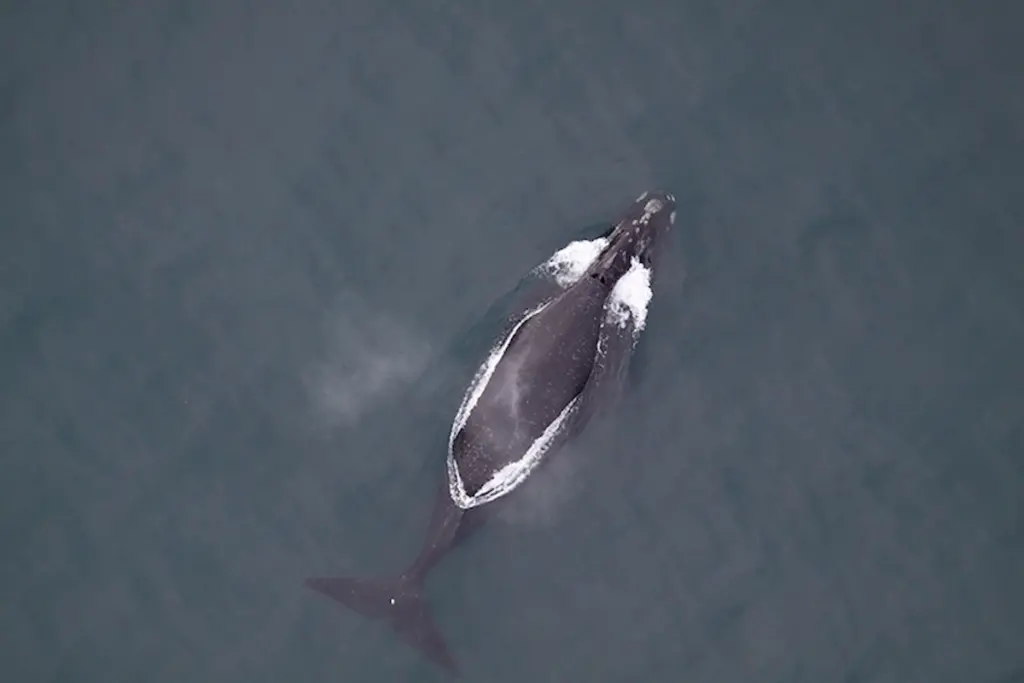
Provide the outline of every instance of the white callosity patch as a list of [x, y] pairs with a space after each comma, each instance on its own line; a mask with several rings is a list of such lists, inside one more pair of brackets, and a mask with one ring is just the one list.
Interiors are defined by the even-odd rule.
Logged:
[[623, 328], [632, 321], [634, 338], [642, 331], [645, 325], [649, 303], [653, 295], [651, 287], [651, 271], [649, 267], [643, 265], [637, 258], [633, 258], [629, 269], [615, 285], [609, 298], [606, 310], [606, 320]]
[[654, 215], [664, 208], [664, 204], [659, 198], [653, 198], [648, 200], [644, 207], [644, 213], [639, 218], [634, 221], [634, 225], [646, 225]]
[[555, 253], [537, 269], [548, 274], [562, 287], [568, 287], [579, 280], [608, 244], [608, 238], [599, 238], [592, 240], [582, 240], [572, 242]]
[[644, 209], [645, 217], [652, 215], [664, 208], [664, 203], [660, 199], [652, 198], [645, 205]]

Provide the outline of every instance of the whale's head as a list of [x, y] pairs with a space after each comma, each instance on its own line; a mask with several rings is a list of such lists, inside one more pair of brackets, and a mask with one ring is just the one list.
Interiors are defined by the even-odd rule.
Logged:
[[647, 267], [653, 266], [656, 246], [670, 230], [676, 218], [676, 201], [674, 195], [664, 192], [644, 192], [631, 205], [608, 235], [608, 244], [588, 271], [590, 275], [611, 286], [629, 269], [633, 261], [637, 260]]

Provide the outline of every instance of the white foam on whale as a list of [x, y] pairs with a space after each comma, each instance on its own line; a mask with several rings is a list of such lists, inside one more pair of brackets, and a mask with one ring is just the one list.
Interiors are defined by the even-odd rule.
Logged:
[[504, 466], [492, 474], [490, 478], [476, 494], [471, 496], [467, 493], [456, 464], [450, 453], [448, 462], [449, 488], [454, 502], [464, 510], [488, 503], [505, 495], [520, 485], [539, 464], [554, 440], [575, 410], [579, 399], [578, 394], [548, 426], [542, 434], [534, 441], [521, 458]]
[[553, 277], [560, 286], [567, 288], [580, 279], [589, 267], [596, 259], [608, 243], [608, 238], [599, 238], [591, 240], [580, 240], [572, 242], [556, 252], [537, 268], [539, 270]]
[[622, 328], [632, 324], [634, 338], [638, 336], [645, 326], [649, 304], [653, 296], [651, 285], [651, 269], [640, 262], [638, 258], [633, 258], [629, 269], [614, 286], [606, 309], [606, 320]]

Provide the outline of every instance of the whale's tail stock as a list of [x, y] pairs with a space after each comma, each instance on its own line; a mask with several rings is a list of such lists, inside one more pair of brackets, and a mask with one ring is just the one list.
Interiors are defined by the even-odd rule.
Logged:
[[438, 628], [434, 621], [422, 591], [422, 582], [419, 577], [402, 575], [398, 577], [365, 579], [342, 577], [307, 578], [304, 583], [309, 588], [343, 604], [352, 610], [366, 617], [387, 619], [392, 628], [407, 642], [436, 664], [454, 674], [458, 674], [458, 664], [450, 653]]

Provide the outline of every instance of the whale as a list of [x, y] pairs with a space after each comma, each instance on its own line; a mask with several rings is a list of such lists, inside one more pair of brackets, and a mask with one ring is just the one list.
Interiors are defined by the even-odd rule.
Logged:
[[386, 621], [398, 636], [438, 666], [457, 675], [461, 668], [432, 616], [424, 591], [425, 579], [442, 558], [479, 528], [495, 504], [511, 495], [570, 440], [579, 436], [593, 417], [618, 400], [634, 349], [645, 326], [659, 248], [676, 219], [676, 199], [671, 193], [645, 191], [597, 238], [572, 241], [530, 272], [535, 285], [517, 302], [465, 391], [450, 429], [446, 461], [423, 544], [415, 558], [400, 574], [377, 577], [310, 577], [304, 585], [365, 617]]

